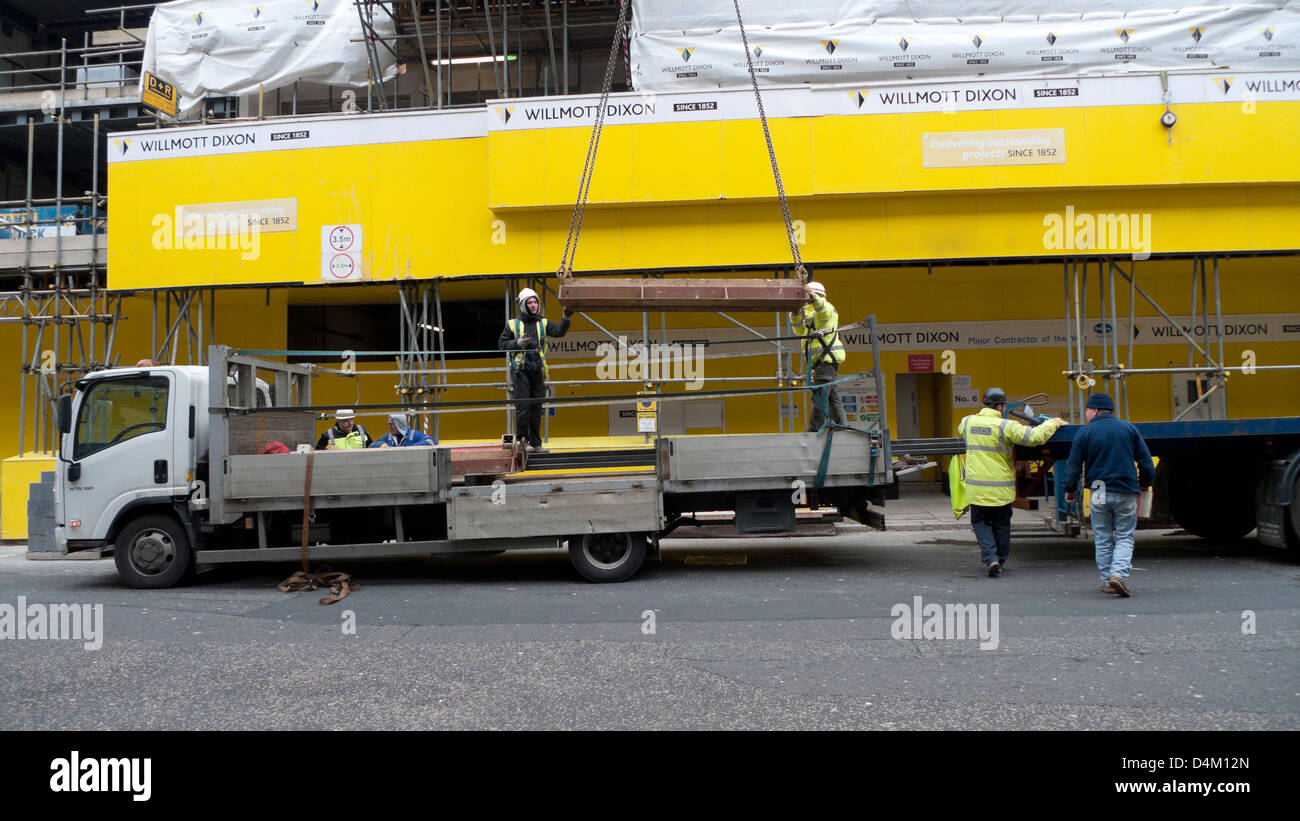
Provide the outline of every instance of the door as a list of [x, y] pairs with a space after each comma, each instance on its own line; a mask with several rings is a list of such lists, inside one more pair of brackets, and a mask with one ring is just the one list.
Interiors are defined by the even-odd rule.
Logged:
[[[916, 439], [951, 436], [953, 427], [952, 392], [952, 376], [944, 374], [923, 372], [919, 373], [899, 373], [895, 375], [895, 416], [897, 431], [893, 434], [895, 439]], [[936, 481], [939, 477], [937, 469], [930, 468], [922, 471], [912, 471], [899, 477], [900, 482]], [[904, 455], [895, 448], [894, 457]]]
[[188, 487], [183, 465], [177, 470], [175, 449], [181, 416], [188, 426], [188, 402], [176, 401], [173, 374], [159, 372], [100, 380], [89, 385], [84, 392], [71, 433], [66, 436], [63, 458], [72, 462], [65, 471], [65, 487], [59, 489], [63, 495], [66, 531], [70, 540], [103, 539], [119, 511], [134, 501], [185, 494]]

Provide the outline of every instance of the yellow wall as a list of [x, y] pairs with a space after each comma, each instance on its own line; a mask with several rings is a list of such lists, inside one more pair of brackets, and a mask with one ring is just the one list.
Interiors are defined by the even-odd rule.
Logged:
[[[1182, 105], [1172, 141], [1149, 106], [791, 118], [771, 123], [794, 218], [804, 222], [803, 257], [811, 263], [1067, 255], [1045, 244], [1044, 216], [1065, 211], [1151, 215], [1152, 253], [1295, 249], [1294, 218], [1300, 203], [1300, 165], [1290, 137], [1300, 130], [1300, 103], [1274, 102], [1247, 116], [1233, 103]], [[320, 283], [320, 226], [360, 222], [364, 231], [363, 272], [368, 279], [550, 272], [558, 268], [589, 132], [586, 128], [497, 132], [478, 138], [112, 163], [110, 169], [109, 284], [118, 289], [217, 284]], [[626, 270], [784, 264], [790, 260], [761, 134], [753, 121], [609, 126], [604, 136], [577, 259], [578, 270]], [[298, 199], [298, 230], [261, 235], [257, 258], [244, 260], [239, 250], [157, 249], [155, 219], [181, 205], [290, 197]], [[922, 132], [1064, 127], [1066, 164], [940, 169], [924, 169], [919, 158]]]

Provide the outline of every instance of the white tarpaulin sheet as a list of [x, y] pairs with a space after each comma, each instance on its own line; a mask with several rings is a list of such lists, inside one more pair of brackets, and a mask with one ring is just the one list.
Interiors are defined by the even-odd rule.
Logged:
[[[178, 88], [182, 116], [207, 94], [242, 95], [289, 86], [297, 80], [326, 85], [365, 86], [369, 67], [360, 18], [352, 0], [265, 0], [257, 5], [229, 0], [177, 0], [156, 6], [149, 25], [142, 68]], [[394, 59], [382, 44], [375, 44], [383, 79], [391, 79], [397, 71]], [[374, 29], [379, 36], [393, 36], [396, 28], [390, 16], [381, 13], [374, 16]]]
[[[912, 79], [957, 80], [984, 77], [1102, 75], [1136, 72], [1192, 70], [1289, 71], [1300, 69], [1300, 3], [1289, 2], [1194, 5], [1158, 0], [1029, 2], [866, 0], [810, 0], [797, 5], [784, 0], [743, 0], [741, 9], [758, 79], [764, 84], [897, 82]], [[633, 87], [645, 91], [736, 87], [749, 82], [745, 55], [731, 0], [635, 0], [630, 52]]]

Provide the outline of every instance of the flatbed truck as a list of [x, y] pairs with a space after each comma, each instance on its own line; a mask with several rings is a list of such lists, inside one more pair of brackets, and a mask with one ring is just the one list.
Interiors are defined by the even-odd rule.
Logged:
[[301, 409], [310, 405], [312, 367], [260, 359], [212, 345], [207, 366], [134, 367], [95, 372], [75, 382], [75, 394], [61, 396], [56, 413], [61, 443], [55, 481], [56, 541], [61, 551], [112, 550], [122, 582], [140, 588], [167, 588], [197, 571], [230, 562], [325, 560], [422, 555], [475, 556], [522, 548], [565, 548], [577, 572], [591, 581], [622, 581], [632, 576], [662, 537], [701, 511], [734, 510], [737, 531], [752, 534], [794, 532], [797, 503], [831, 506], [863, 524], [884, 528], [880, 507], [893, 483], [888, 430], [842, 432], [832, 438], [811, 433], [658, 437], [646, 465], [592, 472], [584, 470], [477, 477], [455, 473], [455, 448], [445, 446], [263, 454], [272, 440], [306, 452], [315, 441], [315, 415]]

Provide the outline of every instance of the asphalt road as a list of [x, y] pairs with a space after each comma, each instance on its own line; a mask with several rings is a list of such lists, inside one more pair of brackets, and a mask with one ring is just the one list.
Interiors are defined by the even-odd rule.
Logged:
[[[1297, 729], [1300, 721], [1300, 565], [1252, 541], [1227, 552], [1170, 532], [1140, 532], [1129, 600], [1099, 593], [1089, 543], [1059, 537], [1016, 533], [1008, 571], [996, 580], [984, 575], [970, 530], [878, 533], [861, 530], [831, 538], [666, 541], [663, 558], [623, 585], [593, 585], [578, 579], [562, 552], [532, 551], [458, 562], [430, 559], [346, 563], [363, 588], [336, 605], [320, 606], [318, 593], [280, 594], [275, 587], [293, 565], [226, 567], [175, 590], [137, 591], [119, 586], [112, 561], [28, 561], [22, 548], [0, 548], [0, 602], [103, 604], [102, 648], [89, 651], [78, 641], [0, 639], [0, 729], [536, 729], [540, 728], [909, 729]], [[925, 603], [998, 605], [997, 647], [983, 650], [979, 639], [899, 639], [896, 607], [918, 597]]]

